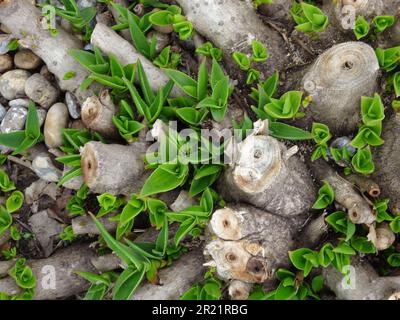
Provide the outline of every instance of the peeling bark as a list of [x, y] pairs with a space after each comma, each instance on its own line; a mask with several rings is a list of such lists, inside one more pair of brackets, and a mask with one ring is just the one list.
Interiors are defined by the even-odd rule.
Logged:
[[321, 158], [313, 163], [312, 168], [316, 177], [322, 181], [328, 182], [334, 191], [335, 195], [335, 201], [348, 210], [349, 217], [352, 222], [358, 224], [371, 224], [375, 222], [376, 218], [376, 213], [373, 209], [373, 206], [355, 190], [352, 184], [337, 173]]

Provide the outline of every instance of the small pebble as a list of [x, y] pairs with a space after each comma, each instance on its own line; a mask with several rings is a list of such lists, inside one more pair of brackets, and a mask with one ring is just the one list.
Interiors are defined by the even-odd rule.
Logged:
[[0, 55], [3, 55], [9, 52], [8, 45], [14, 38], [11, 34], [0, 34]]
[[84, 46], [84, 50], [89, 51], [93, 51], [94, 49], [93, 44], [89, 43]]
[[65, 97], [65, 102], [67, 106], [70, 115], [73, 119], [77, 119], [80, 118], [81, 114], [80, 112], [80, 108], [77, 101], [76, 97], [71, 93], [70, 92], [66, 92]]
[[29, 99], [25, 99], [19, 98], [21, 99], [16, 99], [9, 101], [8, 105], [11, 107], [17, 107], [15, 106], [22, 107], [28, 108], [29, 104]]
[[13, 65], [12, 59], [10, 55], [8, 54], [3, 54], [5, 55], [0, 55], [0, 73], [3, 73], [12, 69]]
[[27, 80], [25, 84], [25, 92], [27, 96], [35, 102], [41, 105], [42, 107], [47, 109], [56, 102], [58, 95], [57, 89], [53, 86], [51, 84], [45, 77], [38, 73], [31, 75]]
[[30, 70], [35, 69], [39, 67], [41, 63], [41, 59], [29, 49], [22, 49], [15, 54], [14, 58], [14, 62], [15, 66], [21, 69]]
[[67, 108], [65, 104], [61, 103], [55, 103], [48, 111], [47, 116], [45, 121], [44, 130], [44, 134], [45, 144], [50, 148], [56, 148], [62, 145], [62, 129], [66, 128], [68, 124], [69, 117]]
[[21, 97], [25, 97], [25, 84], [30, 75], [29, 71], [17, 69], [13, 70], [7, 72], [0, 76], [0, 94], [8, 100], [12, 100]]
[[0, 131], [3, 133], [8, 133], [19, 130], [23, 130], [24, 129], [27, 113], [27, 109], [23, 107], [12, 107], [8, 109], [8, 110], [1, 123], [0, 127]]
[[37, 110], [39, 122], [39, 126], [41, 127], [44, 123], [46, 118], [47, 112], [45, 109], [39, 108]]
[[58, 182], [62, 175], [61, 171], [54, 166], [50, 158], [47, 154], [43, 153], [41, 153], [34, 158], [32, 162], [32, 166], [33, 170], [39, 178], [49, 182]]
[[46, 65], [43, 65], [40, 71], [40, 74], [46, 78], [49, 82], [51, 82], [55, 81], [54, 75], [51, 73]]
[[[341, 150], [345, 146], [351, 158], [356, 153], [356, 149], [350, 145], [351, 141], [352, 140], [348, 137], [344, 136], [345, 137], [340, 137], [335, 139], [330, 145], [330, 147], [328, 150], [327, 155], [330, 159], [334, 160], [330, 151], [330, 148], [335, 148]], [[345, 167], [349, 165], [345, 160], [342, 160], [336, 163], [339, 165]]]

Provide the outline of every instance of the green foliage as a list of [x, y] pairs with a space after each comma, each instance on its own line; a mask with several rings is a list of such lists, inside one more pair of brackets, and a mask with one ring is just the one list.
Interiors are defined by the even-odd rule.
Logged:
[[5, 231], [9, 229], [12, 224], [12, 217], [10, 213], [1, 205], [0, 206], [0, 235], [2, 235]]
[[270, 4], [274, 3], [274, 0], [253, 0], [254, 5], [257, 9], [260, 5], [265, 4]]
[[[209, 111], [215, 121], [222, 121], [225, 115], [231, 90], [229, 81], [229, 77], [225, 75], [217, 61], [213, 59], [211, 74], [208, 76], [205, 61], [200, 65], [198, 75], [197, 81], [182, 72], [171, 69], [164, 69], [165, 72], [171, 79], [189, 98], [184, 100], [188, 105], [172, 107], [176, 114], [181, 120], [191, 125], [196, 126], [200, 124], [205, 118]], [[208, 85], [210, 85], [212, 92], [210, 96], [208, 90]]]
[[14, 267], [9, 270], [9, 274], [16, 282], [19, 287], [25, 290], [28, 289], [34, 289], [36, 286], [36, 279], [30, 267], [26, 265], [26, 260], [23, 258], [17, 260], [14, 266]]
[[69, 199], [66, 208], [68, 210], [70, 218], [71, 217], [76, 217], [74, 216], [84, 215], [86, 211], [84, 210], [85, 202], [89, 189], [85, 184], [82, 184], [81, 186], [74, 196]]
[[113, 30], [118, 31], [126, 29], [129, 29], [132, 41], [136, 49], [142, 54], [149, 59], [152, 60], [155, 58], [156, 52], [156, 39], [155, 34], [150, 41], [147, 39], [146, 34], [150, 29], [152, 24], [149, 19], [151, 15], [151, 13], [144, 14], [142, 17], [139, 17], [132, 12], [127, 8], [124, 7], [117, 3], [111, 2], [111, 4], [116, 11], [117, 11], [119, 15], [118, 19], [117, 24], [112, 27]]
[[341, 211], [338, 211], [331, 214], [325, 219], [330, 226], [337, 232], [343, 233], [346, 237], [345, 241], [349, 241], [353, 236], [355, 234], [356, 228], [355, 224], [350, 221], [347, 214], [346, 213]]
[[15, 226], [11, 226], [10, 229], [10, 233], [11, 239], [13, 239], [15, 241], [19, 241], [21, 239], [21, 235], [19, 231]]
[[298, 269], [303, 271], [304, 272], [304, 276], [307, 276], [311, 271], [313, 267], [318, 267], [319, 265], [319, 259], [318, 254], [310, 249], [306, 248], [302, 248], [294, 251], [289, 251], [289, 257], [293, 265]]
[[60, 239], [66, 242], [72, 242], [75, 238], [75, 237], [72, 226], [70, 225], [66, 227], [65, 227], [62, 233], [59, 235]]
[[0, 133], [0, 144], [14, 149], [13, 155], [18, 154], [30, 148], [43, 139], [43, 135], [41, 134], [39, 120], [36, 108], [33, 102], [29, 100], [28, 110], [25, 127], [25, 130], [16, 131], [8, 133]]
[[377, 200], [374, 204], [374, 209], [377, 213], [377, 216], [376, 221], [379, 223], [386, 221], [393, 221], [393, 219], [394, 219], [392, 215], [388, 213], [388, 206], [389, 200], [387, 199], [383, 199], [385, 200]]
[[329, 184], [328, 182], [324, 182], [323, 186], [319, 189], [319, 196], [313, 206], [314, 209], [323, 209], [332, 204], [335, 198], [334, 190], [332, 188]]
[[327, 158], [328, 142], [331, 138], [332, 136], [330, 132], [329, 127], [324, 124], [314, 122], [312, 126], [312, 132], [313, 138], [316, 144], [316, 148], [313, 153], [310, 160], [314, 161], [320, 158], [321, 157]]
[[396, 216], [393, 220], [393, 221], [390, 222], [390, 227], [394, 233], [400, 233], [400, 216]]
[[59, 180], [58, 185], [60, 186], [72, 179], [82, 174], [81, 167], [81, 163], [80, 148], [84, 146], [88, 142], [94, 140], [103, 140], [99, 134], [90, 132], [85, 130], [71, 129], [62, 129], [62, 140], [63, 142], [60, 148], [66, 155], [65, 156], [57, 157], [56, 160], [71, 169]]
[[278, 269], [276, 273], [277, 277], [280, 282], [279, 286], [274, 291], [267, 293], [263, 291], [262, 287], [256, 286], [252, 293], [251, 293], [248, 300], [305, 300], [311, 298], [317, 300], [321, 299], [316, 294], [321, 290], [323, 286], [324, 281], [321, 275], [314, 277], [311, 281], [311, 285], [305, 281], [307, 280], [301, 275], [297, 274], [285, 269]]
[[193, 286], [181, 295], [180, 300], [218, 300], [221, 298], [222, 290], [222, 282], [220, 281], [214, 276], [215, 270], [216, 269], [212, 268], [205, 273], [204, 280], [202, 284], [197, 284]]
[[388, 264], [393, 267], [397, 268], [400, 267], [400, 253], [392, 253], [387, 259]]
[[153, 25], [163, 26], [167, 26], [172, 25], [174, 31], [178, 33], [180, 39], [185, 40], [189, 39], [193, 33], [193, 26], [191, 22], [189, 22], [182, 14], [182, 9], [174, 5], [172, 5], [164, 10], [154, 12], [150, 15], [149, 20]]
[[22, 192], [18, 191], [15, 191], [7, 198], [6, 203], [6, 208], [9, 213], [13, 213], [17, 211], [22, 207], [24, 200], [24, 196]]
[[265, 62], [269, 56], [266, 47], [260, 42], [256, 40], [252, 40], [252, 54], [253, 55], [249, 56], [243, 53], [235, 51], [232, 55], [232, 57], [241, 70], [247, 71], [247, 77], [246, 84], [251, 85], [254, 81], [258, 81], [261, 73], [259, 71], [252, 67], [253, 62]]
[[18, 39], [12, 39], [7, 45], [7, 49], [10, 51], [14, 51], [18, 49], [19, 48], [19, 44]]
[[188, 176], [189, 170], [187, 165], [179, 164], [170, 164], [166, 163], [160, 165], [149, 177], [144, 184], [141, 190], [141, 196], [148, 196], [169, 191], [174, 189], [182, 185], [186, 180]]
[[[1, 250], [3, 251], [1, 252], [3, 256], [6, 260], [11, 260], [15, 258], [16, 258], [17, 255], [17, 251], [16, 247], [13, 247], [5, 250]], [[0, 299], [1, 301], [1, 297]]]
[[100, 275], [89, 272], [83, 272], [77, 271], [76, 274], [83, 278], [91, 283], [91, 285], [83, 299], [86, 300], [103, 300], [103, 299], [109, 291], [111, 286], [112, 281], [116, 280], [117, 275], [113, 272], [108, 272], [100, 274]]
[[212, 59], [218, 61], [218, 62], [222, 60], [223, 54], [222, 50], [218, 48], [215, 48], [211, 42], [205, 42], [202, 46], [197, 48], [196, 51], [197, 54], [200, 54]]
[[8, 192], [14, 190], [15, 190], [15, 185], [13, 181], [12, 181], [4, 170], [0, 170], [0, 190], [3, 192]]
[[296, 24], [297, 24], [296, 29], [303, 32], [308, 33], [323, 32], [327, 28], [329, 21], [328, 17], [317, 7], [311, 4], [303, 2], [299, 3], [294, 0], [292, 6], [290, 10], [291, 15]]
[[76, 76], [76, 72], [72, 71], [68, 71], [70, 72], [65, 73], [63, 79], [64, 80], [69, 80], [75, 77]]
[[115, 196], [109, 193], [104, 193], [98, 196], [97, 195], [98, 204], [99, 202], [100, 209], [97, 215], [98, 218], [103, 216], [111, 212], [113, 212], [117, 210], [122, 206], [126, 203], [125, 202], [122, 198], [118, 198]]
[[381, 98], [378, 94], [375, 93], [373, 98], [369, 97], [364, 97], [364, 95], [361, 99], [361, 109], [362, 119], [365, 125], [373, 125], [380, 124], [383, 120], [385, 118], [384, 111], [384, 107]]
[[281, 99], [270, 98], [270, 102], [266, 103], [264, 107], [266, 114], [274, 119], [290, 119], [303, 116], [304, 115], [298, 111], [300, 107], [303, 93], [300, 91], [288, 91], [279, 98]]
[[351, 242], [351, 246], [358, 252], [364, 254], [372, 254], [376, 253], [377, 250], [374, 245], [371, 241], [366, 238], [368, 237], [364, 237], [356, 236], [358, 237], [353, 237], [350, 242]]
[[368, 22], [363, 16], [358, 16], [356, 21], [355, 23], [355, 27], [353, 31], [357, 39], [358, 40], [359, 40], [367, 36], [370, 30], [370, 26]]
[[376, 34], [382, 33], [384, 31], [388, 28], [392, 26], [393, 26], [396, 21], [396, 19], [394, 16], [388, 15], [386, 16], [377, 16], [373, 19], [372, 24], [374, 25]]
[[163, 68], [176, 69], [181, 62], [181, 54], [177, 53], [171, 51], [171, 46], [168, 46], [161, 51], [158, 57], [154, 60], [153, 61], [154, 64], [161, 68]]
[[398, 66], [400, 59], [400, 46], [396, 47], [394, 47], [386, 49], [381, 48], [377, 48], [375, 51], [380, 66], [384, 71], [389, 72], [393, 70]]
[[89, 40], [93, 29], [90, 25], [91, 21], [95, 18], [97, 11], [95, 7], [88, 7], [80, 9], [77, 4], [75, 0], [60, 0], [66, 9], [59, 8], [57, 7], [53, 7], [57, 15], [63, 18], [71, 23], [74, 32], [83, 33], [85, 40]]
[[393, 77], [393, 85], [395, 92], [396, 98], [400, 97], [400, 72], [396, 72]]
[[359, 149], [352, 159], [352, 165], [355, 171], [362, 174], [370, 174], [374, 172], [375, 170], [375, 166], [373, 162], [371, 150], [369, 146], [363, 149]]

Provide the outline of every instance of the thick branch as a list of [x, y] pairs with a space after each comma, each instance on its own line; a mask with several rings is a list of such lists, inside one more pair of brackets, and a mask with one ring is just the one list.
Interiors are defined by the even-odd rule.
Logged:
[[353, 185], [333, 170], [324, 160], [321, 159], [314, 162], [312, 167], [316, 177], [322, 181], [328, 182], [333, 189], [335, 194], [335, 201], [348, 210], [349, 217], [354, 223], [361, 224], [372, 224], [376, 219], [376, 213], [368, 201], [361, 196], [359, 192], [354, 189]]
[[193, 23], [195, 29], [206, 38], [213, 42], [215, 46], [222, 49], [231, 67], [237, 68], [231, 58], [231, 54], [235, 51], [251, 53], [251, 41], [255, 39], [265, 44], [269, 51], [270, 57], [265, 64], [259, 65], [264, 72], [270, 74], [276, 69], [281, 70], [288, 62], [288, 53], [283, 40], [279, 34], [274, 30], [263, 24], [263, 23], [256, 13], [251, 1], [229, 0], [177, 0], [177, 2], [182, 8], [187, 19]]
[[[164, 86], [170, 79], [158, 68], [150, 61], [142, 55], [128, 42], [111, 29], [103, 24], [98, 23], [93, 32], [91, 38], [91, 43], [101, 49], [105, 54], [114, 54], [123, 65], [133, 64], [140, 60], [148, 78], [151, 88], [156, 91]], [[174, 88], [171, 93], [173, 95], [179, 95], [180, 91], [178, 89]]]
[[139, 191], [142, 185], [142, 179], [145, 172], [143, 157], [147, 148], [147, 143], [136, 142], [128, 146], [113, 144], [104, 144], [100, 142], [91, 141], [84, 146], [81, 152], [81, 161], [82, 173], [84, 181], [94, 193], [100, 193], [109, 192], [113, 194], [130, 194]]

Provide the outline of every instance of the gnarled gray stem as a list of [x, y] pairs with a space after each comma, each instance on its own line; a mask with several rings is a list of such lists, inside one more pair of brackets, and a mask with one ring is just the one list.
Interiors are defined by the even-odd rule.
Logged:
[[320, 159], [313, 163], [312, 169], [317, 178], [328, 183], [334, 191], [335, 195], [335, 201], [348, 210], [349, 217], [352, 222], [358, 224], [371, 224], [375, 222], [376, 218], [376, 213], [373, 209], [372, 205], [364, 198], [360, 194], [357, 190], [355, 190], [352, 184], [333, 170], [324, 160]]

